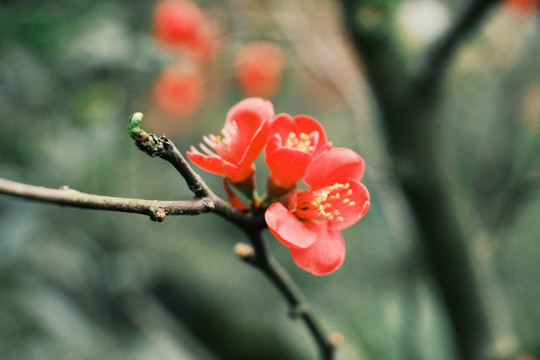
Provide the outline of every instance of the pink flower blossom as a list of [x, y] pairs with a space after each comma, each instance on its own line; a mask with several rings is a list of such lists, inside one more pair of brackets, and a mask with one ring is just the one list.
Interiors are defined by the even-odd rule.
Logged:
[[352, 150], [343, 148], [335, 148], [319, 154], [307, 167], [304, 177], [304, 181], [311, 189], [292, 191], [286, 198], [283, 204], [278, 202], [271, 205], [265, 212], [265, 220], [270, 230], [282, 244], [289, 247], [292, 258], [299, 267], [316, 275], [328, 274], [338, 269], [343, 262], [345, 255], [345, 247], [341, 230], [352, 225], [362, 218], [370, 207], [370, 197], [368, 191], [364, 185], [360, 183], [365, 169], [364, 160]]
[[260, 98], [249, 98], [240, 102], [231, 108], [227, 115], [224, 127], [221, 136], [208, 135], [203, 138], [205, 144], [200, 144], [201, 152], [192, 146], [187, 154], [190, 160], [198, 166], [207, 171], [226, 177], [233, 184], [241, 183], [245, 181], [251, 182], [250, 187], [254, 186], [252, 182], [255, 167], [253, 163], [265, 145], [268, 134], [268, 124], [274, 116], [273, 106], [270, 102]]
[[318, 121], [310, 117], [303, 115], [296, 116], [294, 118], [287, 114], [279, 114], [270, 125], [269, 132], [270, 134], [265, 149], [265, 157], [266, 163], [271, 172], [269, 177], [268, 188], [268, 195], [275, 198], [274, 194], [281, 195], [286, 191], [290, 190], [296, 187], [296, 183], [303, 177], [307, 167], [311, 162], [314, 157], [322, 152], [331, 148], [331, 143], [327, 143], [325, 131]]

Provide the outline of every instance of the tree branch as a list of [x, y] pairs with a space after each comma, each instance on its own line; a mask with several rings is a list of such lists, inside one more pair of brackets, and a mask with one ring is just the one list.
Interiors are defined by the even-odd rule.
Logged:
[[90, 209], [115, 211], [148, 215], [153, 221], [163, 221], [166, 215], [195, 215], [213, 210], [215, 208], [205, 199], [198, 199], [182, 201], [163, 201], [138, 199], [104, 196], [85, 193], [72, 189], [66, 186], [56, 189], [30, 185], [12, 181], [0, 178], [0, 194], [21, 198], [65, 206]]
[[142, 151], [152, 157], [157, 156], [169, 162], [182, 176], [185, 180], [190, 190], [199, 198], [212, 197], [216, 197], [198, 174], [194, 172], [192, 168], [172, 142], [163, 135], [159, 137], [154, 134], [150, 134], [140, 128], [140, 124], [143, 118], [143, 114], [138, 112], [131, 115], [129, 119], [129, 132], [131, 136], [135, 141], [136, 146]]
[[316, 342], [323, 360], [330, 360], [334, 359], [335, 347], [329, 336], [320, 325], [318, 320], [310, 308], [301, 291], [290, 276], [270, 253], [260, 231], [248, 231], [247, 234], [253, 246], [253, 252], [246, 250], [245, 245], [240, 244], [241, 246], [235, 249], [238, 255], [246, 262], [262, 271], [272, 282], [285, 298], [290, 308], [289, 314], [293, 318], [301, 318]]

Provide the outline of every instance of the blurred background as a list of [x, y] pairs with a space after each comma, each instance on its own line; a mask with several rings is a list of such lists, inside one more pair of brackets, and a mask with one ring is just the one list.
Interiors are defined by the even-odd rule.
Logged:
[[[458, 335], [452, 328], [452, 315], [426, 260], [416, 217], [396, 177], [381, 114], [361, 58], [348, 39], [339, 1], [280, 1], [236, 0], [221, 1], [77, 0], [5, 0], [0, 3], [0, 178], [54, 188], [65, 185], [83, 192], [113, 196], [167, 200], [191, 199], [192, 195], [172, 166], [159, 159], [152, 159], [135, 148], [127, 132], [127, 119], [134, 111], [144, 112], [143, 129], [168, 136], [182, 152], [199, 143], [203, 134], [219, 134], [229, 107], [248, 96], [262, 96], [273, 101], [276, 112], [311, 115], [323, 124], [335, 146], [350, 147], [364, 157], [368, 166], [364, 181], [372, 196], [371, 209], [363, 220], [343, 232], [348, 254], [340, 271], [318, 278], [294, 266], [287, 249], [266, 233], [271, 250], [298, 283], [328, 331], [343, 333], [346, 342], [338, 349], [336, 359], [460, 359]], [[287, 317], [287, 305], [267, 279], [233, 255], [233, 245], [245, 240], [241, 231], [217, 216], [171, 217], [158, 224], [138, 215], [66, 208], [0, 196], [0, 360], [80, 359], [314, 359], [317, 349], [302, 324]], [[540, 357], [540, 193], [540, 27], [537, 1], [514, 0], [492, 5], [449, 63], [436, 115], [440, 139], [437, 150], [465, 244], [488, 321], [492, 352], [483, 358], [529, 360]], [[404, 54], [402, 68], [422, 71], [422, 57], [470, 1], [452, 0], [366, 0], [358, 16], [366, 27], [377, 27]], [[219, 177], [199, 171], [211, 188], [224, 197]], [[265, 191], [264, 159], [258, 159], [259, 190]]]

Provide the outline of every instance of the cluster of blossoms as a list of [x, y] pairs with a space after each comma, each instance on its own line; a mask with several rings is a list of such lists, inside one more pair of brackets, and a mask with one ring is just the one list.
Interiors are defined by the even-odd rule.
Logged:
[[[316, 275], [329, 274], [340, 267], [345, 257], [345, 247], [341, 230], [352, 225], [362, 218], [369, 208], [370, 198], [367, 189], [361, 182], [365, 167], [364, 160], [352, 150], [344, 148], [332, 148], [332, 144], [327, 141], [325, 131], [317, 120], [304, 115], [293, 117], [287, 114], [275, 115], [272, 103], [260, 98], [248, 98], [238, 103], [228, 112], [222, 134], [205, 136], [199, 150], [192, 146], [187, 154], [190, 160], [204, 170], [223, 176], [233, 205], [243, 209], [242, 205], [229, 189], [229, 184], [248, 196], [254, 209], [265, 208], [265, 219], [269, 229], [281, 243], [289, 248], [292, 258], [298, 266]], [[258, 199], [255, 190], [255, 159], [264, 150], [266, 164], [270, 170], [266, 195]], [[302, 178], [309, 189], [297, 190], [297, 184]]]
[[[153, 92], [153, 102], [161, 111], [178, 119], [185, 119], [191, 117], [201, 108], [207, 93], [204, 80], [205, 71], [211, 64], [215, 63], [219, 53], [220, 44], [215, 30], [218, 26], [214, 22], [196, 3], [189, 0], [161, 0], [156, 2], [153, 16], [152, 29], [153, 37], [163, 50], [170, 55], [172, 62], [158, 76], [155, 82]], [[286, 58], [279, 46], [267, 41], [250, 41], [239, 48], [235, 55], [232, 74], [241, 93], [247, 96], [255, 96], [270, 98], [279, 91]]]

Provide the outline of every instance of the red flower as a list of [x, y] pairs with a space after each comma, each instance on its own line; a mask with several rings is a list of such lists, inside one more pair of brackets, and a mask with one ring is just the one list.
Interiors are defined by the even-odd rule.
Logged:
[[210, 21], [197, 5], [187, 0], [162, 0], [157, 3], [155, 8], [154, 15], [153, 32], [156, 39], [163, 45], [170, 47], [181, 47], [188, 50], [196, 56], [204, 60], [212, 60], [214, 56], [217, 43], [213, 33]]
[[259, 96], [269, 98], [273, 96], [278, 90], [281, 84], [282, 73], [285, 61], [285, 57], [280, 47], [272, 43], [263, 41], [256, 41], [248, 44], [241, 48], [237, 55], [235, 62], [235, 73], [238, 85], [243, 93], [248, 96]]
[[322, 275], [331, 273], [340, 267], [345, 257], [345, 246], [340, 230], [352, 225], [362, 218], [368, 210], [370, 203], [370, 196], [364, 185], [360, 183], [365, 168], [364, 161], [361, 157], [351, 150], [343, 148], [335, 148], [318, 155], [307, 168], [304, 179], [310, 190], [295, 191], [288, 195], [285, 203], [286, 207], [281, 203], [274, 203], [265, 211], [265, 220], [270, 230], [280, 242], [289, 248], [293, 259], [298, 266], [316, 275]]
[[192, 146], [187, 154], [191, 161], [205, 170], [228, 178], [233, 183], [240, 183], [253, 178], [255, 166], [253, 162], [264, 147], [268, 134], [268, 124], [274, 116], [273, 105], [268, 101], [258, 98], [248, 98], [238, 103], [228, 112], [224, 127], [222, 131], [223, 137], [211, 135], [203, 137], [205, 144], [200, 144], [203, 154]]
[[153, 92], [154, 101], [160, 109], [170, 114], [184, 118], [190, 117], [199, 109], [204, 97], [204, 85], [202, 75], [198, 67], [189, 67], [178, 65], [167, 67], [158, 77], [154, 85]]
[[265, 157], [266, 163], [271, 172], [268, 183], [268, 193], [269, 197], [274, 197], [274, 193], [279, 196], [283, 194], [283, 192], [294, 188], [299, 180], [303, 177], [307, 167], [315, 156], [331, 147], [331, 143], [327, 143], [325, 132], [320, 123], [316, 120], [310, 117], [304, 115], [300, 115], [294, 118], [287, 114], [279, 114], [270, 125], [269, 130], [270, 135], [265, 148]]
[[503, 4], [506, 8], [514, 10], [524, 15], [529, 15], [536, 11], [539, 7], [539, 0], [503, 0]]

